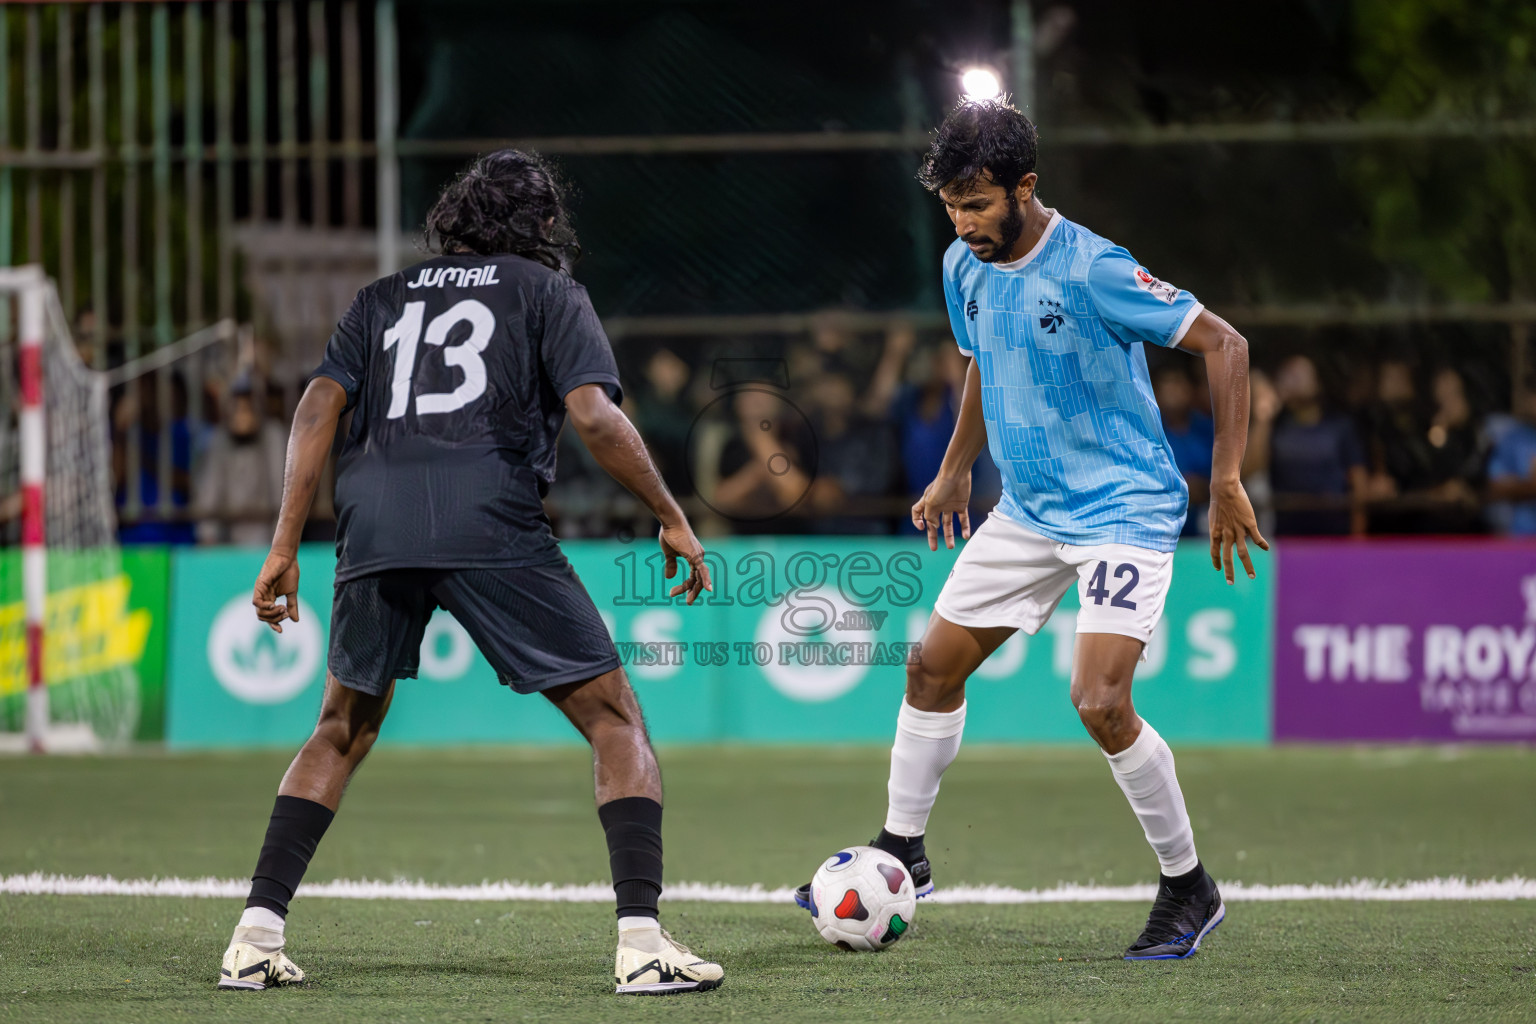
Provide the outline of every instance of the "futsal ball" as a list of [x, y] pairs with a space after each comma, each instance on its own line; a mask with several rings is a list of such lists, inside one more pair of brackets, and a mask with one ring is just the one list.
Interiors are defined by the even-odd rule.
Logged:
[[845, 849], [828, 858], [815, 873], [811, 887], [811, 914], [818, 932], [828, 942], [848, 950], [881, 950], [894, 944], [911, 927], [916, 905], [915, 887], [909, 872], [899, 859], [875, 847], [859, 846]]

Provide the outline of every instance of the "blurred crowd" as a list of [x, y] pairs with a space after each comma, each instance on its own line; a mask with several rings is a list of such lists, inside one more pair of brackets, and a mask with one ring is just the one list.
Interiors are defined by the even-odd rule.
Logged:
[[124, 543], [269, 545], [281, 500], [286, 452], [288, 414], [283, 390], [264, 386], [254, 374], [245, 371], [227, 382], [212, 377], [203, 382], [199, 416], [190, 415], [186, 380], [179, 374], [169, 374], [162, 383], [154, 374], [143, 376], [119, 390], [111, 404], [112, 464], [120, 540]]
[[[1505, 533], [1536, 534], [1536, 403], [1529, 394], [1514, 411], [1480, 414], [1468, 397], [1467, 381], [1452, 365], [1424, 368], [1391, 357], [1366, 368], [1350, 392], [1353, 400], [1336, 407], [1325, 399], [1316, 364], [1306, 355], [1294, 355], [1268, 372], [1253, 373], [1250, 432], [1242, 473], [1272, 533], [1279, 535], [1403, 535]], [[1210, 463], [1198, 464], [1175, 445], [1175, 454], [1193, 489]], [[1193, 401], [1184, 418], [1208, 422], [1207, 410]], [[1177, 401], [1164, 405], [1165, 427], [1182, 416]], [[1158, 380], [1183, 376], [1179, 369], [1164, 366]], [[1161, 404], [1166, 382], [1157, 390]]]
[[[890, 533], [910, 529], [908, 507], [935, 475], [954, 425], [967, 364], [950, 339], [895, 325], [882, 338], [857, 334], [829, 315], [802, 338], [739, 344], [635, 339], [619, 348], [629, 412], [650, 442], [669, 484], [714, 531], [725, 532]], [[1307, 535], [1536, 533], [1536, 395], [1512, 412], [1483, 412], [1473, 405], [1461, 374], [1451, 366], [1421, 367], [1396, 358], [1357, 368], [1337, 404], [1327, 398], [1312, 359], [1298, 354], [1253, 372], [1250, 438], [1241, 473], [1267, 535]], [[1173, 455], [1189, 486], [1191, 501], [1186, 536], [1206, 533], [1214, 429], [1203, 363], [1182, 353], [1152, 350], [1154, 390]], [[561, 483], [553, 508], [567, 536], [601, 536], [644, 527], [635, 505], [597, 470], [577, 443], [561, 448]], [[973, 471], [973, 527], [993, 507], [1002, 487], [998, 471], [985, 451]], [[750, 362], [759, 376], [739, 371]]]
[[[627, 340], [616, 349], [627, 391], [625, 407], [648, 442], [665, 480], [709, 533], [797, 533], [890, 534], [907, 524], [913, 498], [936, 474], [955, 423], [967, 364], [953, 343], [919, 339], [917, 331], [899, 323], [880, 337], [861, 335], [830, 314], [817, 321], [805, 339], [757, 338], [744, 342]], [[551, 497], [563, 536], [613, 535], [613, 522], [637, 516], [640, 509], [608, 480], [567, 431], [560, 453], [561, 483]], [[989, 456], [982, 454], [973, 473], [973, 503], [980, 521], [1001, 494], [1001, 480]], [[646, 528], [643, 514], [630, 528]]]
[[[893, 534], [911, 529], [908, 509], [939, 468], [958, 410], [967, 363], [950, 340], [897, 323], [880, 335], [861, 334], [830, 313], [801, 338], [703, 339], [628, 338], [615, 346], [626, 390], [624, 408], [641, 429], [668, 484], [694, 516], [701, 533]], [[1511, 413], [1478, 411], [1458, 370], [1389, 359], [1363, 369], [1342, 402], [1329, 402], [1312, 359], [1299, 354], [1252, 372], [1252, 422], [1242, 474], [1266, 535], [1536, 534], [1536, 395]], [[113, 459], [123, 542], [268, 544], [279, 503], [290, 405], [287, 394], [248, 370], [227, 381], [203, 381], [198, 416], [188, 416], [187, 386], [179, 375], [158, 382], [150, 375], [118, 391], [112, 403]], [[1214, 429], [1202, 362], [1179, 352], [1151, 352], [1153, 386], [1173, 455], [1190, 488], [1191, 504], [1185, 535], [1200, 536], [1206, 529]], [[558, 482], [547, 505], [559, 536], [624, 538], [652, 528], [645, 510], [597, 466], [570, 430], [561, 439]], [[973, 471], [972, 526], [979, 525], [1002, 491], [999, 473], [985, 451]], [[306, 536], [319, 541], [332, 535], [330, 503], [320, 501]]]

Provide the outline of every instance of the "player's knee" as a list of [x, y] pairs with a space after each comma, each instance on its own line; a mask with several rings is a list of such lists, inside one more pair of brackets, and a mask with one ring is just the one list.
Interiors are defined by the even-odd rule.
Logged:
[[594, 703], [585, 717], [588, 730], [633, 731], [644, 734], [644, 723], [637, 704], [632, 698], [628, 700], [610, 699]]
[[1137, 719], [1128, 691], [1111, 685], [1089, 685], [1073, 688], [1072, 698], [1081, 721], [1091, 734], [1101, 740], [1116, 737], [1133, 726]]
[[1128, 718], [1127, 710], [1118, 703], [1082, 703], [1077, 708], [1080, 719], [1088, 730], [1096, 736], [1100, 736], [1118, 733], [1122, 729]]
[[919, 710], [937, 710], [951, 701], [957, 691], [963, 688], [965, 679], [954, 672], [941, 669], [920, 658], [907, 664], [907, 703]]
[[346, 708], [324, 708], [314, 731], [314, 739], [331, 747], [339, 756], [359, 762], [368, 752], [378, 737], [383, 718], [366, 714], [358, 714], [356, 709]]
[[643, 737], [645, 729], [641, 710], [631, 688], [621, 673], [596, 679], [574, 691], [568, 700], [561, 704], [562, 708], [583, 733], [589, 736], [597, 732], [637, 732]]

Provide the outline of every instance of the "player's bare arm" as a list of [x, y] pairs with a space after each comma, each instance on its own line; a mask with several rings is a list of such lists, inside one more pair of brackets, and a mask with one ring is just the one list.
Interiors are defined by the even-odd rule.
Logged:
[[1247, 547], [1249, 537], [1266, 552], [1270, 546], [1258, 529], [1256, 517], [1240, 478], [1249, 422], [1249, 368], [1248, 345], [1243, 336], [1218, 316], [1205, 309], [1197, 318], [1179, 344], [1181, 348], [1204, 357], [1210, 388], [1215, 423], [1209, 524], [1213, 567], [1224, 572], [1227, 583], [1234, 583], [1234, 548], [1250, 580], [1256, 576]]
[[1525, 501], [1536, 500], [1536, 461], [1533, 461], [1525, 477], [1507, 476], [1496, 477], [1489, 481], [1487, 492], [1490, 500], [1501, 501]]
[[686, 594], [686, 603], [692, 605], [702, 591], [713, 589], [702, 546], [694, 534], [682, 510], [663, 482], [638, 431], [600, 385], [590, 384], [574, 388], [565, 398], [567, 414], [584, 444], [601, 467], [645, 504], [661, 524], [659, 543], [666, 557], [665, 576], [669, 579], [675, 576], [679, 556], [686, 561], [690, 569], [687, 579], [671, 588], [670, 595]]
[[[281, 634], [283, 619], [299, 620], [298, 591], [299, 570], [296, 558], [298, 543], [334, 439], [337, 423], [346, 405], [346, 392], [337, 382], [325, 377], [318, 377], [310, 382], [296, 410], [288, 445], [282, 502], [271, 549], [255, 584], [253, 602], [259, 618]], [[284, 596], [286, 604], [277, 604], [276, 597]]]
[[930, 550], [936, 551], [938, 534], [941, 528], [947, 548], [954, 549], [954, 519], [959, 518], [961, 537], [968, 540], [971, 532], [968, 510], [971, 487], [971, 469], [986, 442], [986, 429], [982, 413], [980, 375], [973, 359], [968, 365], [962, 399], [954, 430], [938, 475], [911, 509], [912, 522], [916, 528], [927, 532]]

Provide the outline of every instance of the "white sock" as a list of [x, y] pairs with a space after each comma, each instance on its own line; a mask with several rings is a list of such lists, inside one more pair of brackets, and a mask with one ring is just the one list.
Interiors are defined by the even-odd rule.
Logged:
[[232, 942], [246, 942], [266, 952], [275, 952], [283, 948], [285, 940], [284, 932], [285, 919], [271, 910], [263, 907], [249, 907], [244, 910], [234, 933]]
[[658, 953], [664, 951], [666, 944], [663, 938], [658, 919], [644, 916], [626, 916], [618, 918], [619, 945], [652, 953]]
[[953, 712], [926, 712], [915, 709], [903, 699], [898, 716], [896, 734], [892, 749], [888, 791], [889, 802], [885, 830], [894, 835], [913, 837], [923, 835], [939, 790], [942, 775], [957, 756], [961, 743], [966, 711], [965, 702]]
[[618, 930], [622, 932], [634, 930], [659, 930], [659, 919], [645, 916], [626, 916], [618, 918]]
[[1127, 797], [1143, 828], [1147, 839], [1158, 857], [1162, 873], [1169, 876], [1183, 875], [1193, 870], [1198, 863], [1191, 824], [1176, 776], [1174, 758], [1170, 748], [1150, 724], [1143, 720], [1141, 733], [1131, 746], [1118, 754], [1105, 754], [1114, 772], [1116, 780]]

